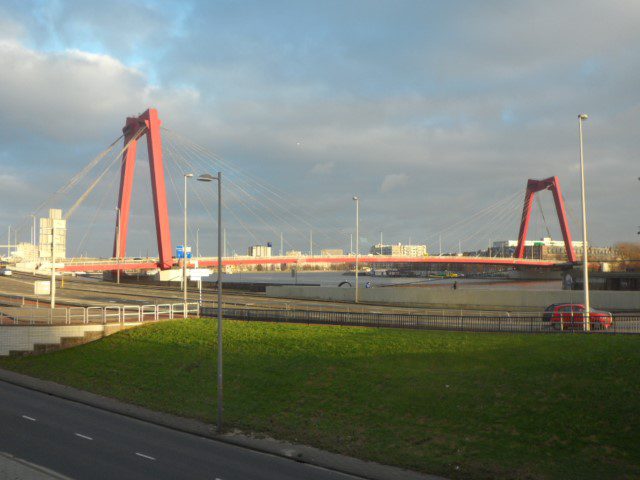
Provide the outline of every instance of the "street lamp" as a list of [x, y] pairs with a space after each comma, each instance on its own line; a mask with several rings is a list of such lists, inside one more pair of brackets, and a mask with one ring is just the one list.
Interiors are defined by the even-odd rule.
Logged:
[[117, 222], [116, 223], [117, 228], [116, 229], [116, 264], [117, 268], [116, 273], [116, 283], [120, 285], [120, 221], [121, 217], [120, 212], [120, 208], [116, 207]]
[[589, 286], [588, 263], [588, 241], [587, 232], [586, 209], [585, 179], [584, 170], [583, 139], [583, 121], [588, 120], [588, 115], [583, 113], [578, 115], [579, 125], [580, 157], [581, 181], [582, 220], [583, 240], [583, 275], [585, 310], [585, 320], [586, 322], [584, 326], [585, 331], [590, 331], [590, 303]]
[[217, 317], [218, 321], [217, 332], [217, 423], [216, 429], [218, 433], [222, 433], [223, 419], [223, 345], [222, 340], [223, 330], [222, 307], [222, 215], [221, 211], [222, 207], [222, 196], [221, 189], [222, 173], [218, 172], [217, 176], [213, 176], [209, 174], [203, 174], [198, 177], [198, 181], [206, 182], [217, 181], [218, 185], [218, 265], [217, 294]]
[[355, 303], [358, 303], [359, 299], [358, 270], [359, 272], [359, 197], [353, 195], [353, 199], [356, 203], [356, 250], [355, 273]]
[[188, 199], [187, 194], [187, 179], [195, 176], [191, 173], [186, 173], [188, 174], [184, 174], [184, 221], [183, 262], [182, 266], [183, 274], [183, 317], [186, 318], [186, 313], [188, 297], [187, 276], [187, 207], [187, 203]]

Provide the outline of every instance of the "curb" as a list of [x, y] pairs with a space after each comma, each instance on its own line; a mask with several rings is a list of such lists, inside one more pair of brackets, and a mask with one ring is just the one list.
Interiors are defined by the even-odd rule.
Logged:
[[299, 462], [370, 480], [444, 480], [444, 477], [428, 475], [399, 468], [361, 460], [343, 455], [325, 451], [305, 445], [299, 445], [268, 438], [257, 438], [238, 433], [216, 434], [214, 425], [205, 423], [197, 420], [159, 412], [53, 382], [32, 377], [5, 369], [0, 369], [0, 381], [54, 396], [168, 428], [271, 455], [287, 458]]

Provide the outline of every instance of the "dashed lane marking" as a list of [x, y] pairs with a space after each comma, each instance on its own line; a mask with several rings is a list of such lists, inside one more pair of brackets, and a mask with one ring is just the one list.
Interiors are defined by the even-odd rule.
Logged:
[[75, 433], [75, 436], [88, 440], [93, 440], [93, 438], [79, 433]]
[[22, 415], [22, 419], [23, 418], [27, 420], [35, 422], [37, 420], [34, 418], [26, 415]]
[[154, 457], [137, 452], [135, 452], [135, 455], [139, 456], [143, 458], [155, 461], [156, 459]]

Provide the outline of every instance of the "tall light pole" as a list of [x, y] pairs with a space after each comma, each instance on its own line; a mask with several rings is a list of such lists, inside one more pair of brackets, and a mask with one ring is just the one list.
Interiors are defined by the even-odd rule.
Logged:
[[356, 248], [355, 271], [355, 303], [358, 303], [359, 299], [359, 287], [358, 283], [359, 261], [359, 197], [353, 195], [353, 199], [356, 203]]
[[120, 282], [120, 208], [116, 207], [117, 218], [116, 227], [117, 225], [116, 232], [116, 260], [117, 261], [116, 280], [118, 285]]
[[588, 115], [583, 113], [578, 115], [579, 125], [580, 157], [581, 179], [582, 220], [583, 240], [583, 275], [585, 311], [585, 323], [584, 327], [585, 331], [590, 331], [590, 301], [589, 286], [588, 263], [588, 241], [587, 232], [586, 209], [585, 177], [584, 172], [583, 136], [583, 121], [588, 120]]
[[183, 295], [184, 311], [183, 316], [186, 317], [186, 305], [188, 300], [187, 273], [187, 224], [187, 204], [188, 200], [187, 191], [187, 180], [192, 177], [193, 177], [193, 173], [184, 174], [184, 215], [183, 258]]
[[56, 292], [56, 284], [55, 275], [56, 275], [55, 268], [55, 219], [51, 219], [51, 270], [50, 293], [50, 308], [55, 310]]
[[209, 182], [216, 180], [218, 184], [218, 266], [217, 293], [217, 315], [218, 319], [217, 334], [217, 424], [216, 428], [218, 433], [222, 433], [223, 423], [223, 341], [222, 343], [223, 333], [222, 304], [222, 209], [222, 192], [221, 187], [222, 177], [222, 173], [219, 171], [216, 177], [209, 174], [203, 174], [198, 177], [198, 181]]
[[34, 214], [29, 215], [31, 216], [33, 221], [32, 223], [31, 242], [34, 245], [36, 245], [36, 215]]

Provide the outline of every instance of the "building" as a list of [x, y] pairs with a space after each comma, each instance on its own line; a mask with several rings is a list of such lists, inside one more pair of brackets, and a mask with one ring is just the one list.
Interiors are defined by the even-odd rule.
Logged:
[[272, 249], [271, 245], [256, 245], [248, 247], [248, 256], [253, 257], [263, 258], [267, 258], [272, 256]]
[[300, 257], [302, 256], [302, 252], [298, 250], [288, 250], [290, 251], [286, 251], [286, 256], [289, 257]]
[[[558, 247], [565, 247], [564, 240], [554, 240], [549, 237], [545, 237], [540, 240], [525, 240], [525, 247], [537, 246]], [[501, 241], [494, 241], [491, 248], [498, 250], [503, 249], [516, 248], [518, 244], [518, 240], [505, 240]], [[578, 248], [582, 249], [583, 241], [571, 241], [574, 249]]]
[[395, 245], [376, 244], [370, 248], [370, 253], [374, 255], [403, 256], [418, 257], [429, 255], [428, 254], [426, 245], [403, 245], [399, 243]]
[[344, 253], [343, 249], [324, 249], [320, 251], [321, 256], [340, 256], [344, 255]]
[[58, 209], [49, 209], [49, 218], [40, 218], [39, 227], [39, 256], [41, 260], [51, 261], [52, 251], [55, 259], [57, 260], [66, 258], [66, 237], [67, 229], [66, 220], [62, 218], [62, 210]]
[[[540, 240], [529, 240], [525, 241], [525, 249], [524, 258], [546, 260], [565, 260], [567, 257], [565, 245], [563, 240], [553, 240], [549, 237], [545, 237]], [[485, 254], [496, 257], [512, 257], [518, 244], [518, 240], [506, 240], [502, 241], [493, 242], [492, 247]], [[589, 246], [589, 255], [592, 260], [616, 260], [619, 256], [619, 252], [615, 249], [611, 247], [601, 247]], [[571, 241], [578, 261], [582, 259], [583, 251], [583, 241]]]

